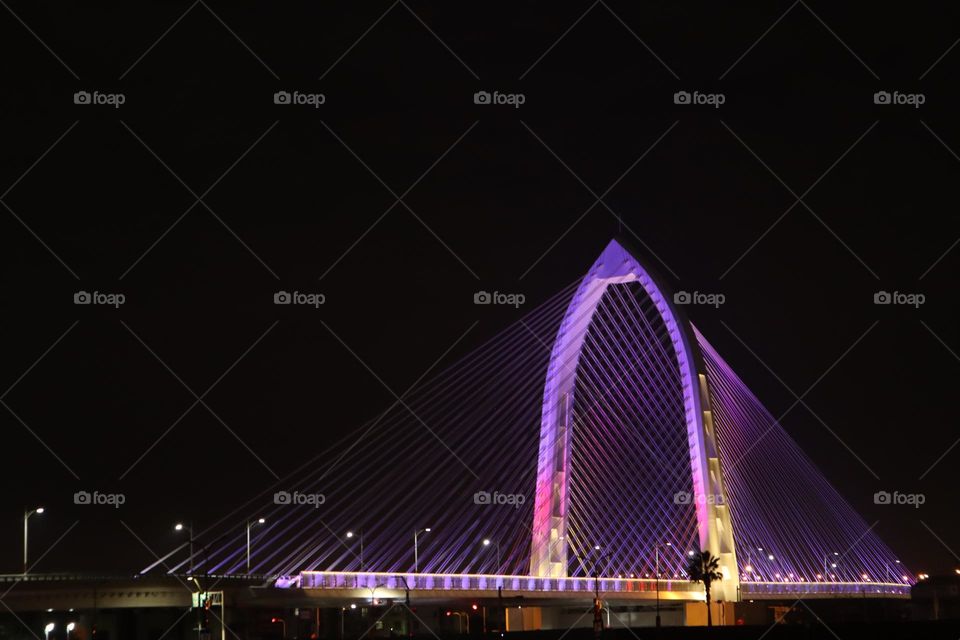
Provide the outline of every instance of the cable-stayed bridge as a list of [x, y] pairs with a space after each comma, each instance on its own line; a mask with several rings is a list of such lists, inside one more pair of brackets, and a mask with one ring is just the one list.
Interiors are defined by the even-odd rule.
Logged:
[[677, 306], [672, 291], [619, 240], [609, 243], [585, 276], [446, 369], [430, 375], [346, 439], [331, 444], [308, 464], [171, 552], [144, 572], [266, 575], [276, 586], [374, 595], [405, 589], [435, 593], [588, 594], [595, 590], [625, 598], [702, 599], [702, 587], [687, 582], [684, 569], [688, 555], [702, 549], [719, 558], [723, 580], [713, 586], [715, 600], [790, 596], [906, 595], [915, 578], [831, 484]]

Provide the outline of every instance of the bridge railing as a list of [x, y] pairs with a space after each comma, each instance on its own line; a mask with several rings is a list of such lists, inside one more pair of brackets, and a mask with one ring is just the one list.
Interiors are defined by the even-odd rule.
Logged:
[[767, 595], [788, 594], [792, 595], [801, 594], [839, 594], [873, 596], [897, 595], [908, 596], [911, 588], [910, 584], [895, 583], [863, 582], [806, 582], [788, 581], [784, 582], [768, 581], [741, 581], [740, 585], [742, 597]]
[[[365, 572], [306, 571], [300, 574], [300, 587], [306, 589], [404, 589], [405, 585], [412, 590], [473, 591], [492, 590], [539, 592], [593, 592], [597, 586], [594, 578], [551, 578], [524, 576], [471, 574], [445, 574]], [[625, 579], [600, 577], [599, 590], [603, 593], [655, 592], [658, 582], [654, 579]], [[683, 579], [665, 579], [660, 579], [659, 586], [660, 591], [701, 592], [703, 587]]]

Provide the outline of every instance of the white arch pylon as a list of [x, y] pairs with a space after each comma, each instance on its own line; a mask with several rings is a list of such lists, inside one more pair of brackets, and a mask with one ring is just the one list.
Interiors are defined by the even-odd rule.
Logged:
[[532, 539], [530, 574], [541, 577], [566, 577], [569, 551], [567, 532], [569, 504], [570, 453], [576, 372], [582, 346], [595, 311], [608, 286], [637, 281], [653, 301], [669, 333], [676, 357], [677, 372], [682, 384], [700, 547], [718, 558], [724, 579], [714, 585], [715, 599], [731, 601], [736, 598], [739, 582], [733, 530], [716, 441], [706, 372], [696, 339], [688, 322], [678, 314], [666, 291], [626, 248], [616, 239], [610, 242], [586, 275], [570, 302], [553, 347], [544, 390]]

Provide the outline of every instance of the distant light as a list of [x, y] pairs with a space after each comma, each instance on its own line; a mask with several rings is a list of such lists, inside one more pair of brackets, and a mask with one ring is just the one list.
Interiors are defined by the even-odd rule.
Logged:
[[475, 603], [474, 602], [471, 606], [471, 607], [474, 611], [478, 610], [478, 605]]
[[49, 612], [53, 612], [55, 610], [52, 608], [48, 608], [47, 610], [48, 614]]
[[763, 551], [763, 548], [761, 547], [757, 547], [757, 550], [761, 552]]
[[35, 509], [35, 512], [38, 514], [43, 514], [45, 510], [44, 507], [39, 507]]
[[446, 610], [446, 616], [448, 616], [448, 617], [452, 615], [452, 612], [448, 610], [447, 612]]
[[45, 634], [49, 634], [50, 633], [54, 630], [55, 626], [55, 625], [52, 621], [45, 626], [44, 630]]
[[908, 576], [904, 575], [905, 576], [902, 576], [903, 581], [908, 582], [906, 581], [910, 581], [909, 580]]
[[818, 580], [822, 580], [822, 575], [818, 573], [817, 575], [816, 573], [816, 577]]
[[774, 559], [773, 553], [768, 555], [768, 560], [773, 561]]
[[901, 564], [901, 561], [897, 560], [893, 561], [896, 563], [894, 564]]
[[831, 567], [834, 568], [838, 567], [837, 566], [837, 563], [831, 563]]
[[347, 539], [348, 538], [350, 538], [354, 537], [354, 533], [352, 531], [348, 531], [346, 534]]
[[66, 630], [68, 634], [72, 632], [75, 628], [75, 626], [76, 626], [74, 622], [67, 623]]
[[869, 579], [869, 576], [866, 574], [862, 574], [862, 579], [866, 581], [870, 580]]
[[667, 546], [672, 546], [672, 543], [671, 542], [667, 542], [666, 545]]
[[688, 551], [688, 556], [693, 557], [695, 555], [693, 550], [689, 550], [691, 551]]
[[428, 527], [423, 530], [426, 532], [431, 532], [431, 528], [429, 527]]
[[182, 523], [176, 523], [174, 529], [177, 531], [181, 531], [184, 527]]
[[259, 518], [258, 521], [258, 523], [263, 524], [265, 523], [265, 518]]
[[357, 605], [355, 604], [351, 604], [350, 607], [352, 609], [356, 609], [357, 607]]
[[489, 546], [491, 542], [489, 539], [484, 539], [483, 541], [483, 545], [485, 546]]
[[594, 550], [600, 550], [601, 547], [598, 545], [594, 545]]
[[747, 573], [751, 573], [753, 570], [753, 569], [752, 565], [748, 565], [744, 568]]

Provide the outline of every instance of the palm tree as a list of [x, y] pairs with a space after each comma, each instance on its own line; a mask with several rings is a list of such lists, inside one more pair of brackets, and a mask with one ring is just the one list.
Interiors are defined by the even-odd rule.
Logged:
[[689, 558], [686, 570], [689, 580], [696, 583], [703, 583], [705, 592], [708, 618], [708, 626], [712, 626], [711, 603], [711, 585], [713, 581], [722, 580], [723, 576], [719, 569], [719, 558], [711, 555], [709, 551], [703, 550], [692, 554]]

